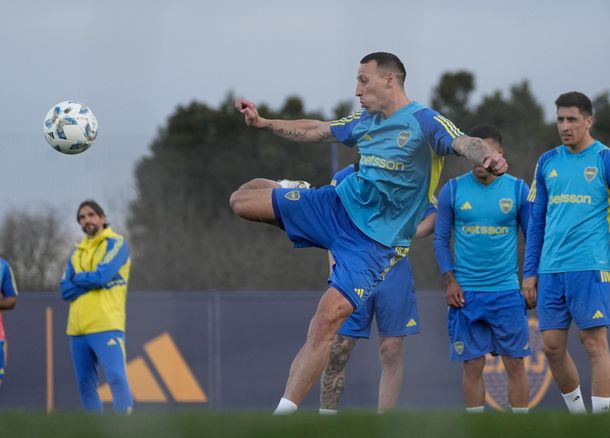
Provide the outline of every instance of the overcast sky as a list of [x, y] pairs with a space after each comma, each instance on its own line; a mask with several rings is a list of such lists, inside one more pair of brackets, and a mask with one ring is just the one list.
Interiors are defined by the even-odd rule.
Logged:
[[[0, 215], [13, 208], [37, 210], [42, 204], [68, 211], [70, 219], [79, 201], [91, 196], [106, 206], [110, 219], [124, 217], [126, 203], [134, 197], [133, 165], [147, 153], [150, 142], [176, 106], [196, 100], [215, 106], [230, 92], [278, 107], [288, 95], [301, 95], [308, 110], [318, 110], [329, 116], [338, 101], [353, 98], [356, 71], [362, 55], [375, 51], [394, 51], [407, 67], [407, 93], [412, 98], [428, 104], [432, 90], [443, 72], [467, 69], [476, 75], [475, 101], [496, 89], [507, 93], [510, 86], [527, 78], [537, 99], [544, 104], [547, 120], [553, 117], [553, 101], [562, 91], [579, 90], [593, 97], [610, 89], [610, 2], [606, 0], [514, 0], [507, 2], [476, 0], [389, 0], [382, 2], [315, 0], [300, 1], [190, 0], [91, 0], [42, 2], [30, 0], [4, 0], [0, 32], [0, 145], [2, 149]], [[52, 104], [69, 99], [84, 102], [95, 112], [99, 123], [98, 139], [91, 149], [78, 156], [64, 156], [49, 148], [42, 135], [42, 120]]]

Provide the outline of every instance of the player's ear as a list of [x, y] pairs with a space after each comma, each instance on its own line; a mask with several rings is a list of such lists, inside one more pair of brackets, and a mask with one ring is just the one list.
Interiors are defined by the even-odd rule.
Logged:
[[387, 72], [385, 75], [386, 84], [386, 88], [390, 88], [395, 80], [395, 76], [393, 72]]

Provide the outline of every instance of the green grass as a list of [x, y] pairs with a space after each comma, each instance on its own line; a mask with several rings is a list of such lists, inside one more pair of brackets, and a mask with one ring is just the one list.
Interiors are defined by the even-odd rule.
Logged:
[[462, 412], [426, 411], [405, 411], [382, 415], [366, 411], [350, 411], [335, 417], [321, 417], [312, 412], [302, 413], [284, 417], [273, 417], [268, 413], [235, 411], [223, 413], [207, 411], [189, 411], [169, 412], [137, 413], [128, 417], [106, 416], [94, 416], [73, 412], [58, 413], [50, 415], [28, 412], [5, 412], [0, 415], [0, 436], [10, 438], [26, 437], [91, 438], [103, 437], [114, 438], [124, 437], [143, 438], [172, 437], [217, 437], [222, 438], [245, 437], [285, 438], [314, 437], [352, 438], [433, 437], [457, 438], [466, 437], [497, 438], [505, 437], [578, 438], [610, 436], [610, 415], [573, 416], [563, 412], [537, 412], [527, 415], [516, 415], [492, 413], [481, 415], [468, 415]]

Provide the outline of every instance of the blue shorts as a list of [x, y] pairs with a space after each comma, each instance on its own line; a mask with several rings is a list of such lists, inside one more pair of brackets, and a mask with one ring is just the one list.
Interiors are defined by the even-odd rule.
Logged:
[[537, 312], [539, 320], [539, 327], [540, 331], [555, 329], [565, 330], [569, 328], [573, 317], [576, 326], [581, 330], [597, 327], [610, 325], [610, 278], [605, 271], [579, 271], [575, 272], [555, 273], [539, 273]]
[[341, 335], [357, 338], [369, 338], [373, 317], [375, 317], [379, 335], [383, 337], [396, 336], [403, 336], [420, 332], [417, 304], [412, 272], [408, 258], [404, 257], [387, 273], [384, 279], [377, 287], [374, 294], [356, 311], [347, 319], [337, 333]]
[[5, 362], [4, 349], [5, 342], [1, 340], [0, 341], [0, 380], [3, 380], [5, 376], [5, 372], [4, 363]]
[[335, 261], [331, 276], [328, 281], [330, 285], [340, 291], [351, 303], [356, 310], [365, 302], [376, 286], [383, 278], [385, 274], [407, 252], [403, 247], [391, 248], [373, 240], [359, 230], [350, 219], [332, 185], [315, 189], [289, 189], [277, 188], [273, 190], [272, 200], [275, 216], [280, 226], [284, 229], [296, 248], [317, 247], [330, 250]]
[[505, 356], [516, 357], [524, 357], [530, 355], [529, 338], [529, 328], [524, 298], [518, 289], [502, 291], [464, 291], [465, 304], [463, 308], [449, 307], [448, 328], [450, 343], [450, 359], [456, 361], [465, 361], [483, 356], [488, 353]]

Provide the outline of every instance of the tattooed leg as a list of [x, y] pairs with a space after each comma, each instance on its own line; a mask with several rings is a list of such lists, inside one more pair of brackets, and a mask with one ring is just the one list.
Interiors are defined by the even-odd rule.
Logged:
[[329, 364], [324, 371], [321, 378], [320, 405], [321, 409], [337, 409], [341, 397], [345, 386], [345, 368], [356, 342], [354, 338], [336, 334], [331, 349]]

